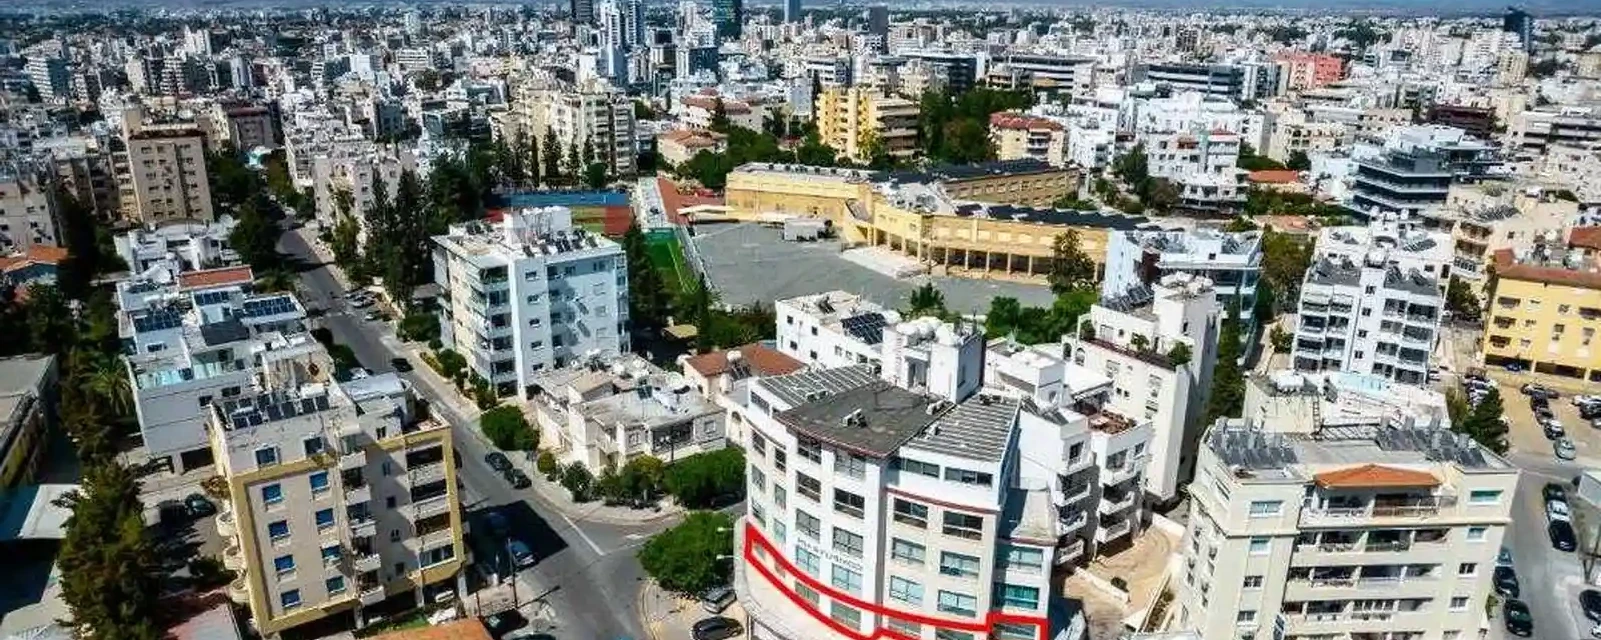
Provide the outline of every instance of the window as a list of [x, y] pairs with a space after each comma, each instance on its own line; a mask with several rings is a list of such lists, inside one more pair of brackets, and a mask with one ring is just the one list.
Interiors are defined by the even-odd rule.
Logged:
[[757, 523], [763, 527], [766, 527], [767, 523], [765, 512], [759, 503], [752, 501], [748, 502], [750, 514]]
[[262, 488], [261, 492], [263, 503], [269, 507], [276, 505], [281, 504], [283, 500], [282, 489], [280, 485], [276, 484], [272, 484]]
[[1249, 544], [1249, 553], [1252, 555], [1265, 555], [1269, 553], [1270, 549], [1270, 540], [1265, 537], [1255, 537], [1250, 539]]
[[318, 437], [304, 439], [303, 444], [306, 457], [309, 457], [317, 455], [323, 452], [325, 448], [325, 444], [322, 438]]
[[1015, 623], [996, 623], [993, 627], [993, 636], [999, 640], [1033, 640], [1039, 636], [1039, 630], [1036, 625]]
[[1498, 504], [1502, 495], [1502, 491], [1498, 490], [1474, 490], [1470, 492], [1469, 503], [1473, 505], [1491, 505]]
[[787, 469], [787, 453], [783, 450], [779, 449], [775, 449], [773, 458], [774, 462], [774, 469], [783, 474]]
[[1261, 589], [1263, 585], [1263, 576], [1259, 575], [1251, 575], [1244, 578], [1242, 586], [1245, 589]]
[[844, 625], [855, 630], [860, 627], [861, 619], [861, 612], [854, 608], [848, 606], [836, 601], [831, 603], [830, 610], [830, 617]]
[[766, 455], [766, 439], [759, 434], [753, 433], [751, 435], [751, 447], [754, 452], [763, 457]]
[[1450, 603], [1450, 609], [1453, 611], [1463, 611], [1467, 609], [1469, 600], [1469, 597], [1452, 597]]
[[820, 528], [819, 520], [815, 517], [803, 511], [796, 510], [796, 525], [802, 535], [813, 540], [819, 540]]
[[938, 465], [931, 464], [915, 460], [903, 458], [894, 458], [891, 464], [896, 468], [903, 471], [914, 473], [934, 478], [939, 478], [941, 469]]
[[291, 589], [281, 593], [280, 598], [281, 605], [284, 610], [291, 610], [300, 607], [302, 603], [300, 593], [298, 589]]
[[1012, 546], [1007, 549], [1007, 554], [1003, 561], [1005, 569], [1024, 573], [1037, 574], [1042, 572], [1045, 564], [1044, 553], [1042, 549]]
[[268, 524], [268, 528], [269, 538], [274, 542], [278, 542], [286, 540], [290, 537], [290, 529], [287, 521], [280, 520]]
[[795, 555], [797, 565], [808, 574], [814, 575], [818, 573], [820, 569], [819, 557], [815, 554], [803, 548], [797, 547]]
[[284, 555], [274, 558], [274, 564], [275, 570], [281, 580], [286, 578], [288, 574], [292, 574], [295, 570], [296, 566], [293, 555]]
[[861, 591], [861, 577], [860, 573], [842, 565], [836, 564], [832, 567], [832, 585], [849, 593], [859, 595]]
[[975, 640], [975, 636], [971, 633], [955, 631], [948, 629], [937, 629], [935, 635], [935, 640]]
[[1004, 606], [1033, 610], [1038, 609], [1040, 593], [1039, 588], [1007, 584], [996, 585]]
[[816, 479], [799, 472], [796, 473], [797, 478], [796, 482], [798, 493], [803, 496], [814, 502], [819, 502], [821, 489], [820, 482]]
[[781, 518], [775, 518], [772, 523], [772, 530], [775, 538], [780, 544], [787, 542], [787, 526]]
[[258, 467], [268, 466], [278, 463], [278, 450], [274, 447], [266, 447], [255, 451], [255, 459]]
[[857, 454], [845, 452], [837, 452], [834, 461], [834, 469], [836, 473], [860, 480], [865, 477], [866, 458]]
[[795, 586], [796, 593], [803, 599], [810, 603], [814, 608], [819, 604], [819, 594], [814, 590], [806, 585], [797, 583]]
[[333, 595], [343, 593], [346, 589], [344, 577], [340, 576], [337, 576], [326, 579], [325, 586], [328, 594]]
[[821, 463], [821, 446], [818, 440], [802, 437], [797, 439], [797, 450], [802, 457], [819, 464]]
[[968, 514], [946, 511], [943, 516], [943, 533], [946, 535], [975, 540], [981, 539], [984, 522], [983, 517]]
[[1477, 572], [1477, 567], [1476, 563], [1459, 563], [1458, 576], [1474, 576]]
[[946, 551], [941, 553], [940, 564], [940, 573], [947, 576], [964, 577], [976, 577], [979, 572], [979, 559], [975, 557]]
[[1477, 526], [1475, 527], [1468, 527], [1466, 535], [1466, 540], [1474, 542], [1480, 542], [1485, 540], [1487, 532], [1487, 527]]
[[839, 489], [834, 489], [834, 511], [859, 519], [864, 518], [864, 497]]
[[923, 565], [927, 549], [922, 545], [893, 537], [891, 546], [892, 558], [897, 561], [918, 565]]
[[321, 556], [326, 567], [338, 562], [342, 555], [341, 548], [337, 543], [321, 548]]
[[963, 469], [951, 468], [944, 469], [944, 476], [947, 481], [952, 481], [967, 484], [983, 486], [992, 486], [993, 482], [992, 474]]
[[889, 586], [889, 594], [891, 598], [912, 605], [921, 605], [924, 591], [920, 584], [897, 576], [891, 576]]
[[922, 529], [927, 529], [928, 506], [897, 498], [893, 502], [893, 518], [896, 522]]
[[781, 484], [774, 484], [772, 491], [773, 501], [777, 509], [782, 510], [787, 507], [787, 491]]
[[897, 618], [887, 618], [887, 624], [890, 629], [896, 631], [913, 638], [921, 638], [921, 624]]
[[1253, 501], [1250, 505], [1250, 518], [1263, 518], [1279, 516], [1282, 512], [1283, 501]]
[[310, 474], [308, 479], [312, 494], [317, 495], [326, 492], [329, 488], [329, 476], [328, 472], [318, 472]]
[[1256, 611], [1252, 610], [1242, 610], [1237, 613], [1236, 624], [1254, 624], [1256, 616]]
[[766, 482], [765, 474], [753, 464], [750, 466], [749, 473], [751, 480], [751, 487], [755, 493], [764, 493]]
[[448, 561], [454, 558], [454, 544], [447, 544], [423, 551], [420, 566], [427, 567]]
[[968, 617], [976, 616], [977, 601], [974, 596], [941, 590], [938, 594], [938, 611]]
[[334, 510], [330, 508], [320, 510], [315, 513], [315, 519], [316, 525], [319, 531], [323, 531], [334, 526], [335, 524]]
[[833, 531], [833, 550], [854, 557], [861, 557], [863, 552], [863, 536], [850, 531], [835, 527]]

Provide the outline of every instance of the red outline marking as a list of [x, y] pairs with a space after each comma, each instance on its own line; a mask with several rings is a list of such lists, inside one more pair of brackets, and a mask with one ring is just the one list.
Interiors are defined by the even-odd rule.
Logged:
[[754, 545], [758, 544], [782, 569], [821, 594], [855, 607], [883, 616], [965, 632], [981, 634], [981, 638], [988, 638], [992, 627], [998, 623], [1032, 624], [1040, 631], [1037, 640], [1048, 640], [1050, 630], [1048, 618], [992, 611], [988, 611], [983, 622], [960, 621], [933, 617], [921, 613], [905, 612], [860, 599], [823, 584], [803, 571], [799, 571], [754, 525], [746, 521], [744, 547], [742, 554], [747, 564], [763, 576], [771, 586], [787, 597], [793, 604], [844, 637], [856, 640], [920, 640], [882, 626], [868, 635], [848, 627], [821, 612], [791, 589], [754, 555]]

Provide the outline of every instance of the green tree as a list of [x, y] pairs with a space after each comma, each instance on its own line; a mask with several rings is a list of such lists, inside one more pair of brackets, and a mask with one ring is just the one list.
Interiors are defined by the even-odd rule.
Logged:
[[551, 185], [559, 184], [561, 180], [561, 166], [562, 151], [552, 128], [547, 127], [539, 147], [543, 156], [541, 167], [546, 185]]
[[65, 534], [56, 563], [61, 570], [60, 593], [70, 612], [67, 624], [81, 637], [99, 640], [157, 640], [165, 636], [164, 617], [157, 597], [160, 592], [162, 569], [156, 547], [146, 533], [138, 481], [129, 470], [116, 463], [95, 463], [86, 470], [80, 487], [58, 503], [72, 512], [65, 522]]
[[1217, 361], [1213, 371], [1212, 382], [1204, 424], [1209, 426], [1221, 417], [1239, 417], [1243, 407], [1244, 393], [1244, 373], [1239, 362], [1241, 355], [1241, 326], [1240, 311], [1236, 306], [1223, 321], [1217, 344]]
[[1192, 358], [1192, 352], [1189, 345], [1185, 343], [1175, 343], [1169, 350], [1166, 355], [1169, 361], [1175, 366], [1183, 366], [1189, 363]]
[[724, 100], [720, 96], [715, 98], [711, 117], [708, 125], [713, 132], [726, 133], [730, 130], [731, 125]]
[[1482, 304], [1470, 285], [1456, 276], [1452, 276], [1449, 280], [1446, 299], [1446, 306], [1453, 316], [1460, 319], [1471, 321], [1477, 321], [1482, 313]]
[[480, 422], [482, 430], [496, 448], [511, 451], [532, 451], [538, 449], [539, 433], [527, 421], [519, 407], [511, 405], [505, 405], [488, 410], [481, 415]]
[[942, 292], [937, 289], [933, 283], [929, 282], [914, 289], [911, 294], [908, 303], [907, 316], [913, 318], [924, 316], [944, 316], [947, 312], [945, 300]]
[[1271, 288], [1279, 308], [1288, 301], [1298, 299], [1301, 284], [1312, 259], [1312, 242], [1306, 239], [1268, 230], [1262, 238], [1261, 280]]
[[986, 336], [990, 338], [1006, 337], [1016, 331], [1022, 316], [1023, 309], [1021, 303], [1015, 298], [1002, 296], [993, 298], [989, 309], [985, 316], [985, 326]]
[[745, 459], [742, 451], [736, 448], [727, 448], [720, 450], [693, 455], [677, 461], [666, 467], [662, 483], [663, 489], [675, 497], [679, 504], [691, 509], [710, 508], [725, 503], [735, 501], [742, 496], [745, 483]]
[[648, 243], [643, 231], [634, 219], [620, 241], [626, 255], [629, 283], [630, 320], [635, 327], [658, 329], [665, 325], [670, 300], [661, 274], [650, 257]]
[[682, 594], [698, 594], [712, 587], [728, 583], [732, 573], [733, 539], [733, 520], [727, 515], [719, 512], [697, 511], [688, 515], [683, 522], [652, 537], [641, 549], [638, 555], [642, 569], [664, 589]]
[[603, 189], [608, 183], [608, 177], [609, 170], [608, 165], [600, 162], [591, 162], [585, 169], [584, 173], [586, 186], [595, 190]]
[[236, 220], [237, 224], [229, 235], [230, 246], [236, 251], [244, 262], [252, 267], [258, 275], [280, 267], [280, 258], [276, 247], [283, 228], [258, 205], [258, 200], [251, 200], [239, 208]]
[[1093, 260], [1083, 251], [1077, 230], [1070, 229], [1055, 238], [1053, 242], [1053, 255], [1048, 280], [1053, 292], [1060, 295], [1077, 288], [1093, 284], [1096, 277], [1096, 266]]
[[58, 287], [51, 284], [37, 283], [29, 286], [25, 309], [29, 333], [30, 351], [38, 353], [64, 354], [75, 341], [75, 324], [67, 299]]
[[1144, 183], [1141, 195], [1142, 201], [1149, 209], [1159, 213], [1167, 213], [1180, 203], [1182, 195], [1177, 185], [1165, 178], [1151, 178]]
[[546, 450], [539, 453], [536, 459], [536, 470], [550, 480], [555, 480], [559, 471], [561, 470], [560, 466], [552, 452]]
[[1453, 424], [1453, 430], [1467, 435], [1484, 447], [1498, 454], [1503, 454], [1508, 450], [1507, 425], [1503, 422], [1504, 406], [1498, 389], [1492, 388], [1478, 404], [1474, 406], [1462, 422]]
[[448, 379], [456, 380], [461, 376], [467, 365], [465, 358], [456, 351], [449, 349], [442, 349], [437, 352], [435, 358], [440, 367], [440, 374]]
[[572, 499], [576, 502], [586, 502], [592, 499], [592, 494], [594, 479], [593, 474], [581, 463], [575, 462], [566, 467], [561, 476], [561, 485], [570, 492]]
[[1309, 158], [1305, 152], [1297, 150], [1291, 153], [1286, 162], [1286, 168], [1297, 171], [1305, 171], [1310, 170], [1311, 166]]
[[647, 455], [630, 459], [619, 472], [620, 488], [623, 497], [640, 500], [642, 502], [655, 500], [664, 489], [666, 466], [660, 459]]
[[1270, 332], [1269, 339], [1274, 353], [1290, 353], [1293, 340], [1293, 336], [1281, 326], [1275, 325]]

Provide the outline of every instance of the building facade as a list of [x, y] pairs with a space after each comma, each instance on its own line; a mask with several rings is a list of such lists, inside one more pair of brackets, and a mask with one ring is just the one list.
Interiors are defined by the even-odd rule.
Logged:
[[814, 98], [814, 118], [821, 141], [855, 161], [867, 162], [875, 146], [892, 157], [902, 158], [909, 157], [916, 152], [918, 108], [917, 103], [906, 99], [874, 92], [858, 87], [845, 88], [828, 88]]

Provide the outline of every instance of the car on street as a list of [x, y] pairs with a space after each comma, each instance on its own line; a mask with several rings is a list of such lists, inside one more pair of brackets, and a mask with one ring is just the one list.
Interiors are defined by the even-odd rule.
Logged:
[[485, 455], [484, 460], [489, 467], [499, 472], [505, 472], [511, 468], [511, 462], [502, 452], [494, 451]]
[[351, 306], [359, 309], [371, 306], [375, 301], [369, 297], [358, 297], [350, 299]]
[[398, 372], [404, 373], [412, 371], [413, 367], [408, 359], [398, 357], [390, 360], [391, 367]]
[[701, 594], [700, 601], [703, 609], [712, 614], [719, 614], [732, 604], [736, 600], [735, 592], [728, 586], [724, 585], [711, 588]]
[[738, 622], [730, 618], [722, 617], [714, 617], [701, 620], [695, 623], [692, 628], [692, 636], [694, 640], [724, 640], [738, 636], [743, 633], [743, 628]]
[[1546, 483], [1542, 489], [1542, 493], [1544, 501], [1549, 502], [1567, 502], [1567, 491], [1561, 484], [1555, 483]]
[[1545, 437], [1549, 440], [1557, 440], [1566, 437], [1566, 432], [1560, 421], [1552, 419], [1541, 421], [1541, 423]]
[[1521, 600], [1509, 599], [1503, 603], [1503, 613], [1504, 623], [1507, 631], [1515, 635], [1527, 637], [1532, 635], [1533, 623], [1529, 608]]
[[1503, 545], [1499, 550], [1496, 562], [1497, 566], [1503, 566], [1510, 567], [1514, 565], [1513, 557], [1510, 549]]
[[1503, 369], [1509, 372], [1516, 373], [1524, 371], [1524, 367], [1522, 365], [1515, 363], [1511, 363], [1503, 365]]
[[528, 620], [514, 609], [486, 616], [482, 621], [491, 638], [498, 640], [505, 638], [511, 633], [528, 625]]
[[1526, 383], [1520, 387], [1520, 391], [1524, 394], [1533, 398], [1539, 398], [1547, 400], [1555, 399], [1559, 397], [1558, 392], [1537, 383]]
[[513, 538], [508, 540], [506, 544], [508, 556], [516, 568], [520, 570], [533, 566], [535, 562], [534, 554], [527, 544], [517, 539]]
[[1576, 455], [1576, 449], [1572, 441], [1564, 437], [1557, 440], [1554, 444], [1554, 455], [1559, 459], [1567, 461], [1571, 461], [1575, 459]]
[[525, 489], [531, 486], [531, 481], [527, 475], [519, 469], [512, 468], [503, 472], [503, 476], [506, 480], [513, 488], [518, 490]]
[[1601, 622], [1601, 591], [1594, 589], [1586, 589], [1580, 593], [1578, 598], [1581, 609], [1586, 617], [1593, 622]]
[[203, 495], [198, 493], [192, 493], [185, 498], [183, 502], [188, 517], [197, 519], [206, 517], [216, 513], [217, 509], [213, 502]]
[[1573, 406], [1580, 407], [1591, 404], [1601, 403], [1601, 396], [1587, 395], [1581, 395], [1583, 394], [1573, 396], [1570, 401]]
[[1520, 587], [1515, 570], [1509, 566], [1497, 566], [1493, 572], [1493, 582], [1496, 593], [1502, 597], [1515, 598], [1519, 595]]
[[1555, 521], [1559, 520], [1571, 522], [1571, 512], [1568, 503], [1559, 501], [1546, 502], [1546, 514], [1548, 521]]
[[1595, 420], [1601, 417], [1601, 404], [1588, 404], [1579, 407], [1579, 414], [1582, 419], [1589, 420]]
[[382, 317], [381, 313], [377, 311], [368, 311], [364, 316], [364, 320], [371, 322], [378, 320]]
[[1548, 523], [1548, 536], [1553, 547], [1558, 550], [1568, 552], [1574, 551], [1576, 547], [1576, 538], [1574, 530], [1570, 522], [1557, 520]]

